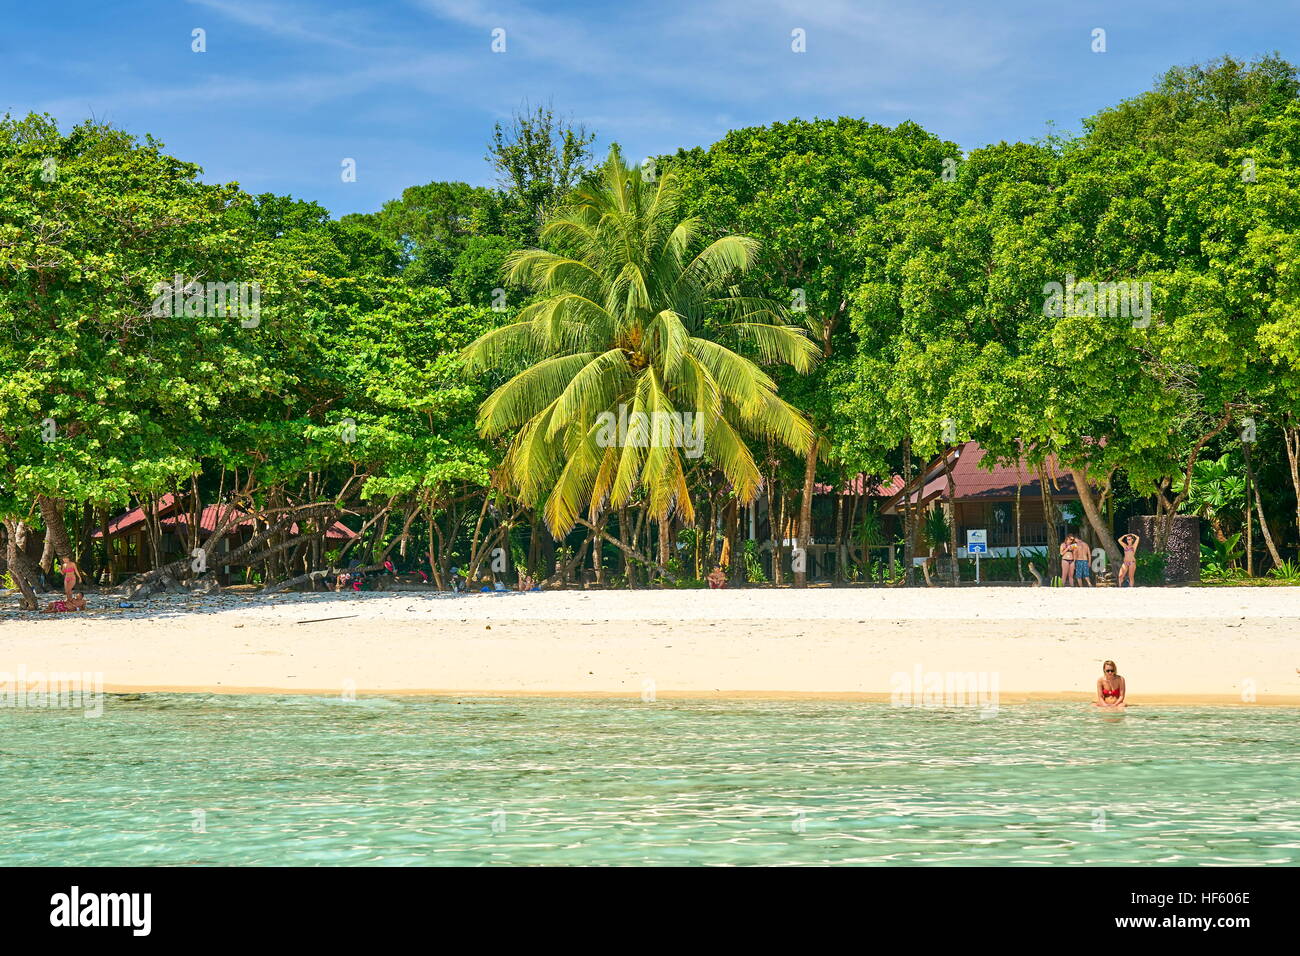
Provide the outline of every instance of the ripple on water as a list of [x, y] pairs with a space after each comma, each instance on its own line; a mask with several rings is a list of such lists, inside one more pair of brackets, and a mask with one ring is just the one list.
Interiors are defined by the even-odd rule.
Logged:
[[364, 697], [354, 702], [296, 696], [128, 695], [109, 699], [99, 720], [59, 711], [0, 711], [0, 783], [8, 797], [0, 809], [0, 862], [7, 864], [336, 865], [621, 864], [1196, 865], [1293, 864], [1300, 860], [1300, 768], [1292, 712], [1279, 709], [1150, 708], [1109, 724], [1066, 704], [1007, 708], [984, 720], [976, 712], [908, 710], [858, 703], [476, 699], [472, 708], [448, 699]]

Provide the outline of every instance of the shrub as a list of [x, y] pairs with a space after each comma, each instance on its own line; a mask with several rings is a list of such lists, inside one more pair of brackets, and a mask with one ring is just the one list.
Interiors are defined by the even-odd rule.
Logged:
[[758, 543], [752, 540], [747, 540], [744, 545], [743, 557], [746, 573], [746, 579], [748, 583], [755, 584], [767, 583], [767, 579], [763, 569], [758, 549]]
[[[979, 568], [981, 581], [1019, 581], [1015, 556], [996, 556], [980, 559]], [[973, 559], [961, 562], [961, 576], [963, 581], [975, 581], [975, 563]], [[1026, 581], [1031, 579], [1026, 567], [1025, 574]]]
[[1135, 579], [1138, 584], [1152, 586], [1164, 584], [1164, 577], [1167, 555], [1162, 553], [1140, 553], [1136, 554]]
[[1271, 569], [1268, 573], [1270, 577], [1290, 583], [1300, 583], [1300, 561], [1283, 560], [1285, 561]]
[[1200, 544], [1201, 571], [1203, 575], [1209, 577], [1232, 577], [1237, 569], [1237, 562], [1243, 551], [1238, 546], [1241, 536], [1239, 532], [1228, 536], [1225, 541], [1215, 542], [1211, 545]]

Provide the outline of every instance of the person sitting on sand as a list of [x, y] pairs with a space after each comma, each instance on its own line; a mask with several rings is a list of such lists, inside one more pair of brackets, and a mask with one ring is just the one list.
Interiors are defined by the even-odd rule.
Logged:
[[1099, 708], [1124, 710], [1125, 705], [1126, 686], [1124, 678], [1118, 675], [1115, 661], [1106, 660], [1103, 664], [1103, 676], [1097, 680], [1097, 699], [1093, 704]]
[[40, 609], [40, 613], [53, 613], [78, 612], [86, 609], [86, 602], [84, 596], [79, 592], [63, 600], [55, 601]]
[[1075, 537], [1071, 532], [1060, 546], [1061, 569], [1062, 575], [1062, 587], [1073, 587], [1075, 564], [1074, 550], [1075, 546]]
[[722, 589], [726, 587], [727, 581], [726, 575], [721, 566], [719, 565], [707, 576], [707, 580], [711, 589]]
[[518, 592], [527, 592], [532, 590], [535, 586], [535, 580], [528, 574], [526, 573], [520, 576], [517, 586]]
[[1123, 549], [1123, 557], [1117, 580], [1117, 587], [1123, 587], [1126, 575], [1131, 588], [1135, 585], [1136, 550], [1140, 542], [1139, 535], [1129, 533], [1119, 537], [1118, 542]]
[[360, 564], [358, 560], [352, 560], [347, 570], [340, 572], [336, 580], [335, 591], [342, 591], [352, 586], [359, 580], [360, 576], [359, 570]]
[[63, 576], [65, 601], [71, 602], [73, 591], [76, 585], [84, 580], [84, 576], [75, 561], [71, 558], [61, 561], [61, 572]]

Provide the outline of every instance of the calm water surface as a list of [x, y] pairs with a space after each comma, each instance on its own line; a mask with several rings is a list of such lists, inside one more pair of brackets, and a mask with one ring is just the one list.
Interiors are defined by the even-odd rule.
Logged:
[[861, 703], [364, 698], [354, 702], [308, 697], [150, 695], [108, 698], [102, 718], [88, 720], [75, 711], [0, 710], [0, 864], [8, 865], [814, 864], [995, 865], [1180, 864], [1296, 864], [1300, 859], [1300, 739], [1295, 711], [1282, 709], [1142, 707], [1108, 720], [1075, 705], [1016, 705], [984, 720], [974, 711], [924, 711]]

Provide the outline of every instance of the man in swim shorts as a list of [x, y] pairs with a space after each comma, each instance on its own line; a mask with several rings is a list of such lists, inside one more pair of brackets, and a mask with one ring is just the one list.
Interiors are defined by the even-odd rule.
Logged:
[[1074, 585], [1080, 587], [1086, 586], [1091, 587], [1095, 586], [1090, 570], [1091, 548], [1080, 538], [1076, 538], [1074, 546], [1075, 565], [1074, 574]]

